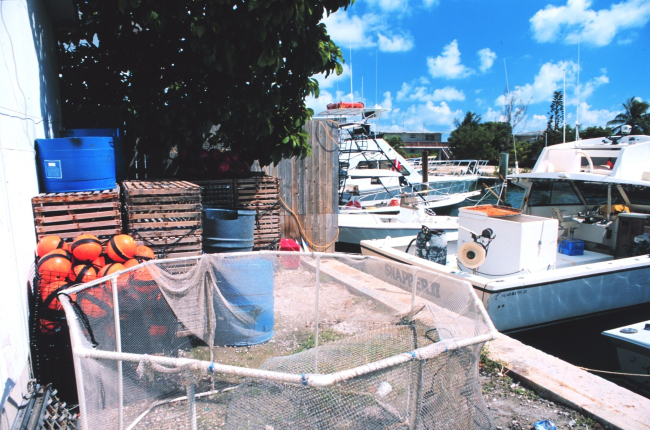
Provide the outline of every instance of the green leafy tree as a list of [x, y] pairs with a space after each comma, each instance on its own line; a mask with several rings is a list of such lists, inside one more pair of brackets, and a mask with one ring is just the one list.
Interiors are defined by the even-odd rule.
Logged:
[[604, 128], [599, 126], [592, 126], [580, 131], [580, 139], [586, 139], [600, 137], [606, 137], [612, 135], [612, 130], [608, 128]]
[[177, 147], [181, 167], [195, 163], [192, 154], [199, 151], [205, 142], [222, 144], [247, 161], [259, 159], [263, 166], [286, 157], [307, 155], [311, 149], [303, 125], [314, 113], [305, 106], [305, 96], [319, 94], [318, 83], [312, 76], [318, 73], [342, 73], [342, 52], [331, 40], [322, 21], [324, 15], [349, 6], [353, 0], [250, 0], [75, 0], [79, 13], [79, 25], [57, 35], [65, 127], [119, 127], [125, 129], [127, 140], [162, 163]]
[[404, 148], [404, 144], [402, 139], [400, 136], [390, 135], [386, 135], [385, 138], [387, 143], [400, 155], [405, 158], [409, 158], [409, 155]]
[[635, 97], [632, 97], [624, 103], [623, 102], [624, 112], [619, 114], [612, 120], [607, 123], [607, 126], [612, 128], [616, 134], [620, 133], [621, 127], [626, 124], [632, 126], [632, 134], [650, 134], [650, 113], [647, 112], [650, 108], [650, 104], [640, 100]]
[[467, 112], [463, 120], [455, 120], [454, 122], [457, 127], [450, 135], [448, 139], [448, 143], [453, 154], [456, 159], [485, 159], [492, 160], [499, 154], [492, 145], [494, 141], [494, 134], [492, 130], [480, 123], [481, 117], [471, 112]]

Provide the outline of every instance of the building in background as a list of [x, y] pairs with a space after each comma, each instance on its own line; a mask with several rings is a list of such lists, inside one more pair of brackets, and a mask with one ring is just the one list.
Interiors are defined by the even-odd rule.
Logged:
[[417, 132], [409, 131], [402, 131], [398, 132], [383, 132], [384, 137], [387, 141], [392, 136], [396, 136], [401, 138], [404, 145], [404, 149], [407, 154], [421, 154], [423, 150], [428, 150], [431, 157], [434, 157], [440, 160], [446, 159], [450, 159], [451, 155], [449, 151], [447, 142], [442, 142], [442, 136], [443, 132], [437, 132], [421, 131]]

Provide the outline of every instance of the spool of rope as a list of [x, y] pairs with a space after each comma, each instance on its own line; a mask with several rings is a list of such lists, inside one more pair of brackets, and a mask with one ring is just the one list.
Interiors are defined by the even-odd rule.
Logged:
[[479, 244], [475, 242], [469, 242], [464, 244], [459, 248], [457, 258], [459, 262], [463, 265], [468, 268], [473, 269], [477, 268], [484, 263], [486, 256], [486, 251], [484, 247]]

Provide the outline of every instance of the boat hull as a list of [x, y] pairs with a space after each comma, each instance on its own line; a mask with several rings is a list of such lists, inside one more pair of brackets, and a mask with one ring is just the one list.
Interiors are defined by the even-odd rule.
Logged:
[[519, 331], [585, 317], [595, 314], [625, 308], [650, 302], [650, 256], [636, 257], [538, 273], [493, 280], [454, 271], [437, 264], [391, 248], [389, 241], [361, 242], [361, 250], [363, 255], [373, 255], [421, 267], [468, 281], [472, 284], [497, 329], [503, 332]]
[[619, 271], [547, 282], [535, 283], [503, 291], [493, 291], [474, 285], [475, 289], [497, 329], [501, 331], [522, 330], [583, 317], [599, 313], [646, 303], [650, 303], [650, 286], [647, 281], [650, 277], [650, 266], [624, 269]]

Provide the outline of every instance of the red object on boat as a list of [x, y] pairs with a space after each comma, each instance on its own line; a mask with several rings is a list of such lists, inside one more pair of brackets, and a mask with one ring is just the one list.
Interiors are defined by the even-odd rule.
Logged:
[[363, 108], [365, 107], [363, 103], [361, 102], [339, 102], [335, 103], [331, 103], [327, 105], [327, 109], [329, 110], [334, 109], [342, 109], [359, 108]]
[[[282, 266], [286, 269], [292, 270], [296, 269], [300, 267], [300, 256], [291, 257], [293, 256], [286, 256], [282, 255], [281, 258], [281, 262]], [[300, 251], [300, 246], [297, 242], [292, 239], [281, 239], [280, 244], [280, 251]]]

